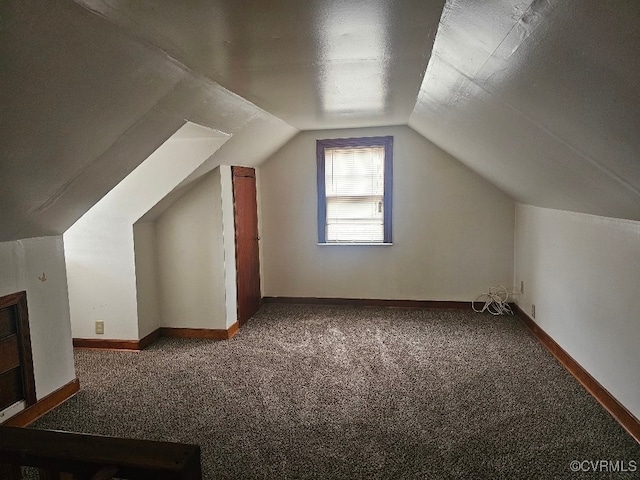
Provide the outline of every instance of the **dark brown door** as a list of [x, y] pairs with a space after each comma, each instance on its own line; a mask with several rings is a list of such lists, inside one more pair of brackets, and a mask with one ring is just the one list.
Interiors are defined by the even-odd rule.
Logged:
[[237, 281], [238, 322], [240, 326], [255, 314], [260, 307], [261, 300], [260, 281], [258, 222], [257, 213], [256, 188], [255, 169], [245, 167], [232, 167], [234, 205], [235, 225], [236, 255]]

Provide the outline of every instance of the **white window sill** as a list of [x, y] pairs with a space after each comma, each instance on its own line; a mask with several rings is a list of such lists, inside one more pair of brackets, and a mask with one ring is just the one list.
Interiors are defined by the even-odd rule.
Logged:
[[325, 243], [319, 243], [316, 245], [323, 246], [390, 246], [394, 243], [371, 242], [327, 242]]

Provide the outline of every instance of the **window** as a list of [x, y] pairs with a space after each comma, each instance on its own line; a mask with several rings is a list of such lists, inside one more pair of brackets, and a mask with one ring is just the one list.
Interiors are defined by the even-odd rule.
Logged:
[[318, 217], [318, 243], [347, 243], [384, 244], [391, 243], [392, 181], [393, 136], [377, 137], [317, 140]]

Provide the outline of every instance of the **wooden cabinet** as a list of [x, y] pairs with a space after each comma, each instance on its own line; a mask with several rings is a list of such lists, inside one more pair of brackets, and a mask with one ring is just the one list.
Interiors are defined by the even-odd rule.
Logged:
[[20, 401], [24, 401], [26, 406], [33, 405], [36, 401], [34, 376], [26, 296], [25, 291], [0, 298], [0, 411]]

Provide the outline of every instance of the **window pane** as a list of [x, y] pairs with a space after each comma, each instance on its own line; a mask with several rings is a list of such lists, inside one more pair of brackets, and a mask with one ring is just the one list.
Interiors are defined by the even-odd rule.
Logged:
[[325, 182], [326, 196], [383, 195], [384, 191], [384, 147], [353, 148], [334, 148], [325, 150]]
[[393, 136], [381, 137], [349, 138], [317, 141], [318, 185], [318, 239], [320, 243], [331, 242], [350, 243], [391, 243], [391, 233]]
[[384, 240], [384, 230], [382, 224], [375, 224], [360, 222], [351, 222], [347, 223], [327, 223], [327, 242], [345, 242], [382, 243]]
[[377, 147], [349, 148], [333, 148], [325, 150], [325, 176], [327, 241], [360, 242], [383, 242], [384, 231], [383, 222], [384, 166], [384, 146]]
[[382, 224], [383, 220], [383, 196], [376, 196], [374, 197], [331, 197], [327, 198], [327, 223], [336, 220], [352, 220], [365, 219], [374, 220]]

